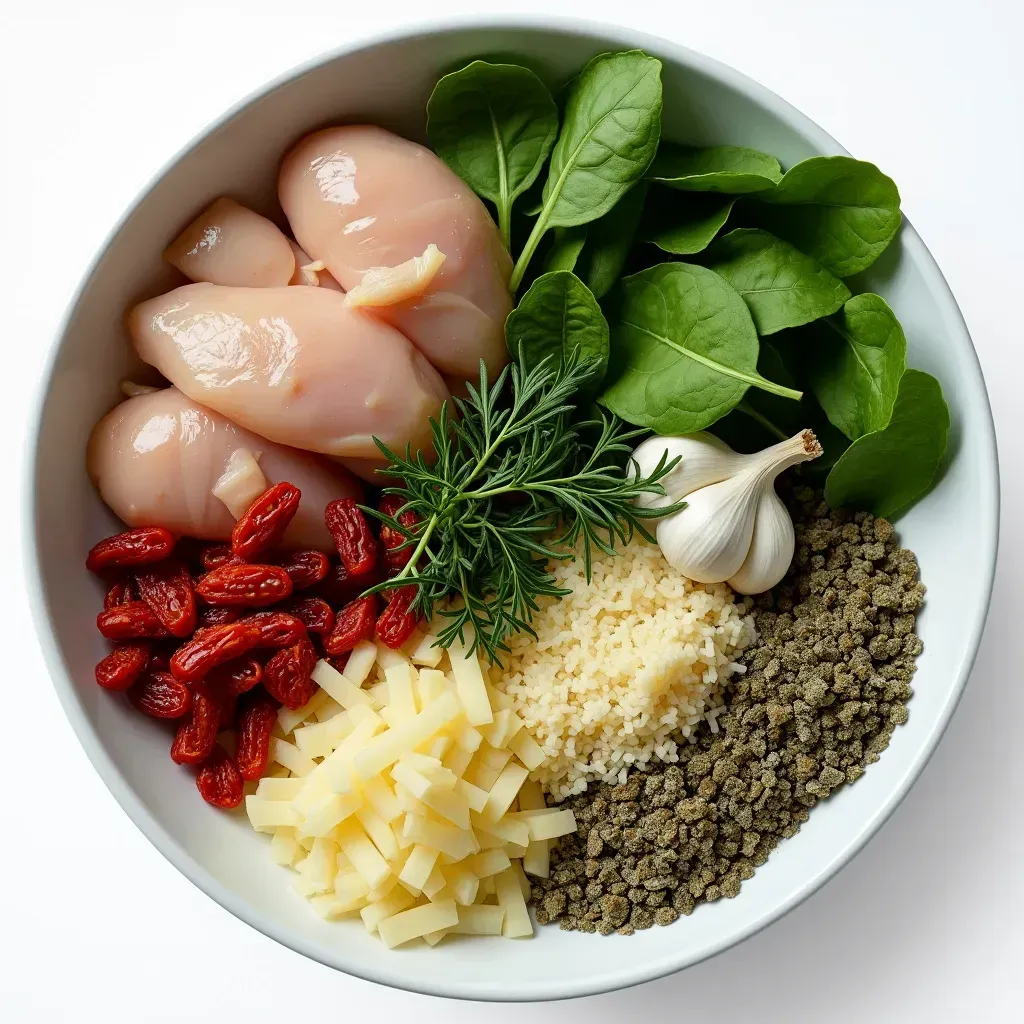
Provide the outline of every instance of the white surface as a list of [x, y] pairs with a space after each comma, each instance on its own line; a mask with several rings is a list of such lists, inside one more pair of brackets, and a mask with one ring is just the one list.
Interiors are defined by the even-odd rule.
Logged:
[[[748, 1019], [800, 1021], [1013, 1019], [1012, 1002], [1020, 997], [1020, 881], [1010, 873], [1024, 832], [1011, 796], [1021, 792], [1022, 768], [1014, 726], [1023, 705], [1011, 660], [1022, 652], [1008, 598], [1022, 553], [1013, 522], [1020, 516], [1020, 459], [1009, 446], [1018, 334], [1013, 317], [1021, 260], [1014, 235], [1023, 225], [1017, 204], [998, 205], [994, 184], [1015, 186], [1008, 169], [1020, 165], [1019, 100], [1022, 78], [1011, 44], [1021, 16], [991, 1], [954, 15], [952, 4], [861, 4], [856, 24], [849, 5], [732, 3], [727, 18], [689, 9], [673, 24], [634, 2], [630, 20], [733, 64], [791, 100], [858, 155], [875, 160], [899, 181], [907, 210], [949, 278], [979, 347], [1003, 441], [1004, 547], [993, 612], [974, 680], [934, 763], [883, 833], [837, 880], [780, 924], [720, 958], [640, 991], [529, 1011], [542, 1020], [613, 1020], [637, 1011], [687, 1012], [715, 1022]], [[18, 715], [8, 762], [22, 806], [4, 825], [0, 998], [15, 1020], [218, 1020], [231, 1011], [262, 1021], [293, 1006], [296, 993], [322, 1013], [417, 1010], [427, 1019], [470, 1020], [471, 1008], [387, 992], [304, 961], [236, 922], [190, 886], [138, 834], [99, 783], [56, 706], [23, 617], [17, 538], [12, 536], [5, 567], [5, 634], [14, 653], [7, 686], [31, 686], [35, 700], [27, 731]], [[311, 10], [306, 22], [283, 22], [277, 6], [205, 4], [201, 15], [178, 3], [175, 17], [98, 3], [82, 13], [52, 2], [38, 21], [26, 12], [5, 27], [4, 261], [12, 311], [5, 340], [13, 379], [33, 378], [66, 297], [105, 231], [156, 166], [209, 119], [263, 80], [336, 41], [400, 22], [414, 10], [401, 4], [370, 17]], [[42, 807], [63, 805], [67, 841], [47, 843]], [[559, 5], [615, 21], [623, 18], [593, 2]], [[48, 724], [45, 762], [29, 750], [41, 721]], [[24, 396], [10, 395], [10, 420], [22, 428]], [[502, 1022], [523, 1011], [491, 1007], [485, 1012]], [[18, 524], [12, 510], [4, 521], [9, 537]]]

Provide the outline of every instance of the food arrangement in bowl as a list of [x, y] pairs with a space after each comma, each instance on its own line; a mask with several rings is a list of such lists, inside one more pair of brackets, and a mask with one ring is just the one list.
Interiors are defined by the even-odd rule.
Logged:
[[208, 804], [248, 818], [289, 884], [325, 919], [360, 923], [388, 947], [467, 936], [529, 937], [536, 923], [608, 935], [672, 924], [702, 903], [730, 897], [828, 794], [857, 780], [907, 718], [924, 588], [889, 519], [929, 491], [946, 449], [949, 417], [938, 380], [906, 365], [905, 332], [881, 295], [852, 292], [846, 280], [870, 267], [898, 234], [897, 187], [873, 165], [847, 157], [813, 157], [788, 168], [757, 150], [662, 139], [661, 62], [633, 49], [594, 57], [555, 98], [529, 68], [476, 60], [439, 79], [426, 109], [431, 150], [370, 124], [342, 124], [312, 132], [283, 154], [277, 184], [281, 226], [223, 195], [166, 243], [165, 259], [191, 282], [132, 306], [126, 319], [134, 350], [154, 371], [94, 428], [87, 463], [100, 495], [128, 529], [94, 544], [86, 563], [108, 588], [96, 623], [114, 647], [96, 668], [96, 681], [168, 727], [167, 744]]

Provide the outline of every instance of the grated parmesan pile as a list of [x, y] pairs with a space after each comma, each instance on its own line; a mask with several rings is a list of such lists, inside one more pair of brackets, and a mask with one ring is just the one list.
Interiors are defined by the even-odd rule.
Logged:
[[544, 599], [533, 623], [538, 639], [522, 633], [509, 642], [513, 653], [504, 659], [504, 670], [492, 669], [494, 685], [515, 699], [515, 708], [547, 757], [533, 775], [557, 801], [584, 791], [589, 780], [622, 783], [629, 769], [646, 765], [650, 761], [677, 762], [677, 739], [688, 735], [704, 719], [715, 729], [715, 716], [721, 709], [720, 686], [731, 674], [745, 670], [733, 659], [755, 636], [752, 621], [727, 585], [700, 585], [683, 577], [668, 565], [657, 547], [638, 538], [611, 557], [597, 551], [590, 584], [586, 582], [582, 560], [558, 563], [552, 570], [559, 586], [572, 591], [568, 597]]

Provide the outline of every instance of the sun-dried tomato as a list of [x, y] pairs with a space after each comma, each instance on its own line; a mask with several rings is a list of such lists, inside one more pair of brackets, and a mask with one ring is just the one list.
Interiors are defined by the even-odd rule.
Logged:
[[303, 639], [307, 639], [307, 632], [303, 622], [289, 612], [269, 610], [255, 613], [246, 617], [243, 621], [257, 628], [259, 632], [259, 638], [256, 646], [263, 648], [278, 648], [291, 646]]
[[202, 628], [172, 655], [169, 666], [175, 676], [185, 682], [194, 682], [203, 678], [216, 666], [244, 655], [258, 643], [261, 634], [256, 627], [243, 621], [233, 623]]
[[240, 804], [243, 796], [243, 780], [233, 760], [222, 746], [215, 744], [209, 754], [203, 762], [196, 777], [197, 788], [205, 801], [219, 808], [234, 808]]
[[237, 747], [235, 760], [242, 777], [247, 780], [257, 780], [263, 776], [269, 759], [269, 748], [271, 733], [276, 722], [278, 707], [275, 701], [262, 695], [241, 710], [237, 720]]
[[291, 602], [288, 606], [289, 613], [301, 621], [309, 632], [319, 634], [323, 636], [331, 632], [335, 621], [335, 614], [325, 600], [314, 597], [303, 597]]
[[223, 625], [238, 621], [242, 616], [242, 611], [236, 608], [222, 607], [206, 607], [199, 614], [199, 623], [203, 626]]
[[209, 673], [206, 680], [210, 685], [230, 695], [238, 696], [252, 689], [262, 680], [263, 667], [255, 658], [248, 656], [218, 666]]
[[359, 643], [373, 638], [377, 616], [378, 604], [376, 596], [369, 595], [350, 602], [337, 613], [332, 631], [324, 639], [324, 648], [329, 655], [337, 656], [351, 650]]
[[[381, 524], [380, 539], [384, 547], [389, 566], [393, 569], [400, 569], [409, 561], [414, 546], [405, 534], [386, 524]], [[397, 495], [389, 495], [382, 496], [378, 506], [379, 511], [393, 519], [397, 517], [397, 521], [404, 527], [411, 530], [420, 520], [418, 515], [411, 509], [398, 513], [406, 503], [405, 499]]]
[[144, 643], [128, 643], [119, 645], [98, 663], [95, 669], [95, 677], [98, 684], [106, 689], [120, 691], [126, 690], [133, 685], [146, 668], [150, 658], [150, 646]]
[[97, 627], [103, 636], [113, 641], [164, 637], [169, 634], [160, 621], [146, 603], [141, 601], [135, 601], [104, 610], [97, 617]]
[[236, 607], [265, 607], [291, 595], [292, 589], [291, 581], [286, 570], [278, 566], [256, 564], [227, 565], [211, 571], [198, 581], [195, 588], [198, 595], [210, 605]]
[[417, 588], [413, 586], [402, 586], [394, 589], [389, 603], [378, 619], [376, 625], [376, 636], [382, 643], [393, 649], [398, 649], [408, 640], [416, 628], [419, 616], [410, 608], [417, 595]]
[[168, 671], [149, 669], [128, 692], [129, 701], [139, 710], [152, 717], [162, 719], [177, 719], [188, 713], [192, 704], [192, 692], [186, 684], [177, 679]]
[[115, 567], [132, 567], [160, 561], [169, 556], [173, 550], [175, 542], [173, 535], [163, 527], [138, 527], [107, 538], [94, 545], [87, 556], [86, 567], [95, 573], [103, 569]]
[[136, 599], [131, 580], [124, 580], [113, 583], [104, 598], [104, 609], [106, 610], [130, 603]]
[[325, 522], [348, 574], [353, 577], [365, 577], [377, 568], [379, 561], [378, 543], [371, 530], [365, 515], [351, 497], [330, 501], [325, 508]]
[[190, 573], [184, 564], [175, 559], [165, 561], [136, 574], [135, 581], [141, 598], [151, 609], [166, 629], [173, 635], [180, 638], [188, 637], [196, 627], [197, 614]]
[[301, 496], [299, 489], [289, 483], [281, 482], [272, 486], [255, 500], [237, 521], [232, 531], [231, 550], [241, 558], [248, 560], [278, 544], [298, 509]]
[[325, 553], [315, 550], [281, 553], [268, 560], [285, 569], [291, 579], [294, 591], [301, 590], [315, 585], [320, 582], [327, 576], [330, 565], [329, 558]]
[[383, 581], [382, 566], [368, 576], [353, 579], [342, 564], [332, 564], [325, 579], [314, 588], [312, 593], [328, 602], [333, 607], [340, 607], [359, 597], [362, 592], [375, 584]]
[[199, 559], [204, 569], [210, 571], [229, 565], [242, 564], [244, 560], [233, 553], [230, 544], [218, 544], [205, 547], [199, 552]]
[[264, 665], [263, 686], [270, 695], [290, 709], [295, 709], [305, 704], [316, 693], [316, 684], [311, 678], [311, 674], [317, 663], [316, 651], [307, 637], [297, 643], [279, 651]]
[[214, 747], [219, 726], [220, 712], [220, 705], [202, 683], [195, 683], [192, 688], [193, 694], [191, 711], [188, 718], [177, 729], [170, 752], [172, 760], [179, 764], [199, 764], [207, 758]]

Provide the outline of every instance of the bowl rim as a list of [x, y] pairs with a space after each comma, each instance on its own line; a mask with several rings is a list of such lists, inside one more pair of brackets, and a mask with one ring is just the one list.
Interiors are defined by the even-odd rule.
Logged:
[[68, 667], [59, 648], [42, 583], [35, 485], [41, 433], [52, 379], [73, 315], [110, 245], [166, 174], [216, 131], [254, 103], [327, 63], [389, 43], [468, 30], [522, 29], [617, 39], [624, 46], [656, 51], [746, 95], [810, 139], [822, 153], [849, 155], [847, 150], [801, 111], [760, 83], [724, 63], [660, 36], [612, 23], [572, 16], [531, 14], [469, 14], [423, 19], [400, 27], [364, 35], [305, 60], [252, 91], [202, 128], [153, 174], [123, 212], [90, 261], [67, 304], [45, 358], [31, 407], [22, 484], [23, 556], [29, 603], [47, 669], [62, 707], [78, 739], [106, 787], [131, 820], [162, 855], [190, 881], [238, 919], [294, 951], [349, 975], [401, 990], [442, 997], [497, 1002], [549, 1001], [595, 995], [652, 981], [701, 962], [742, 943], [790, 912], [833, 878], [866, 845], [899, 806], [932, 757], [963, 694], [978, 651], [991, 599], [999, 537], [1000, 495], [997, 448], [991, 405], [975, 346], [958, 305], [939, 266], [906, 216], [899, 238], [929, 284], [942, 316], [967, 338], [973, 360], [973, 374], [983, 402], [972, 425], [983, 437], [984, 460], [980, 467], [981, 489], [989, 494], [988, 519], [982, 540], [985, 599], [970, 613], [964, 657], [944, 707], [914, 764], [841, 854], [814, 874], [783, 904], [695, 955], [624, 966], [620, 971], [583, 981], [547, 982], [499, 993], [470, 979], [415, 984], [402, 977], [401, 958], [394, 958], [395, 967], [382, 970], [343, 968], [324, 959], [316, 945], [282, 929], [227, 889], [191, 857], [139, 800], [106, 751], [75, 694]]

